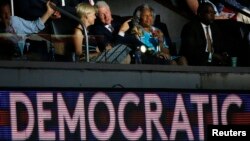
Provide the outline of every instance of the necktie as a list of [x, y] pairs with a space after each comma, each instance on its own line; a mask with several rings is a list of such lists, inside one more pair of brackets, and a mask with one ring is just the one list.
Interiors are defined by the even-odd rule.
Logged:
[[108, 26], [111, 32], [115, 31], [114, 30], [114, 27], [113, 29], [112, 25], [110, 25]]

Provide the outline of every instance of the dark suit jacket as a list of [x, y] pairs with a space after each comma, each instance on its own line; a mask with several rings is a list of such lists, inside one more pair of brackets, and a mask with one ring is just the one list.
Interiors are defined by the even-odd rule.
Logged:
[[95, 35], [97, 38], [97, 44], [101, 52], [102, 51], [103, 51], [108, 43], [109, 43], [114, 46], [116, 44], [120, 44], [118, 43], [129, 45], [137, 46], [140, 44], [139, 42], [133, 35], [129, 34], [125, 34], [125, 37], [122, 37], [118, 35], [119, 30], [121, 26], [126, 19], [124, 19], [119, 16], [112, 15], [113, 19], [113, 20], [111, 24], [113, 26], [114, 30], [115, 31], [111, 32], [106, 28], [104, 24], [99, 21], [99, 19], [96, 20], [94, 25], [89, 27], [89, 35]]
[[[205, 52], [206, 46], [206, 39], [204, 31], [201, 24], [198, 20], [196, 20], [191, 22], [190, 22], [185, 25], [184, 26], [182, 30], [181, 37], [181, 44], [180, 55], [182, 55], [186, 57], [188, 61], [189, 65], [208, 65], [207, 62], [208, 58], [208, 54], [209, 53]], [[219, 29], [215, 24], [211, 24], [211, 28], [212, 36], [213, 43], [214, 53], [218, 54], [222, 54], [223, 50], [224, 52], [223, 46], [223, 42], [221, 34]], [[216, 61], [213, 57], [213, 61], [212, 64], [214, 64], [219, 63], [214, 61]]]
[[90, 35], [94, 35], [98, 37], [97, 42], [97, 44], [100, 50], [103, 51], [108, 43], [113, 43], [115, 41], [115, 37], [119, 31], [119, 28], [121, 24], [120, 19], [120, 17], [113, 17], [113, 20], [111, 24], [113, 26], [114, 30], [114, 32], [113, 33], [109, 31], [101, 21], [97, 18], [94, 25], [90, 26], [89, 29], [89, 33]]

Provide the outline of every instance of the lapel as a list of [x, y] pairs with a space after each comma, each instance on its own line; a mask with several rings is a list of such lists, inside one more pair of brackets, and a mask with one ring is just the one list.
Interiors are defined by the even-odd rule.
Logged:
[[199, 40], [197, 41], [200, 41], [200, 45], [201, 43], [203, 48], [201, 48], [203, 53], [204, 52], [205, 52], [206, 47], [206, 43], [207, 41], [206, 40], [205, 31], [204, 31], [202, 26], [200, 22], [198, 23], [199, 25], [197, 27], [198, 32], [198, 36]]
[[211, 34], [213, 41], [213, 42], [216, 41], [217, 37], [216, 35], [218, 34], [216, 29], [213, 25], [212, 23], [210, 26], [211, 32], [212, 36]]
[[103, 29], [106, 35], [111, 36], [112, 36], [112, 32], [111, 32], [104, 26], [103, 25]]

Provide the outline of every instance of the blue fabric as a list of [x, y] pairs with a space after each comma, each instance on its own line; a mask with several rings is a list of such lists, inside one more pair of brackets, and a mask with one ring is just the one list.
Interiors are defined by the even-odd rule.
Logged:
[[[239, 9], [248, 8], [248, 9], [250, 8], [242, 5], [240, 5], [242, 4], [236, 1], [238, 0], [223, 0], [221, 1], [229, 4]], [[205, 2], [207, 2], [211, 3], [216, 11], [216, 13], [217, 17], [219, 13], [223, 10], [224, 6], [224, 4], [220, 2], [215, 5], [212, 1], [208, 0], [205, 0]]]
[[241, 5], [238, 1], [237, 3], [237, 0], [222, 0], [222, 1], [227, 3], [233, 6], [239, 8], [237, 9], [242, 9], [246, 6]]
[[45, 28], [45, 26], [43, 22], [42, 22], [40, 18], [36, 19], [38, 20], [32, 21], [28, 21], [16, 16], [11, 16], [11, 25], [14, 29], [16, 34], [28, 34], [37, 33]]
[[9, 38], [12, 42], [16, 44], [17, 51], [18, 49], [19, 51], [17, 52], [20, 52], [20, 55], [23, 55], [23, 51], [24, 49], [26, 36], [29, 34], [37, 33], [45, 28], [45, 26], [43, 22], [42, 22], [40, 18], [34, 21], [28, 21], [16, 16], [11, 16], [10, 22], [10, 26], [6, 28], [6, 32], [10, 33], [14, 33], [12, 34], [14, 35]]
[[[139, 38], [140, 41], [146, 46], [148, 50], [154, 51], [154, 53], [160, 52], [159, 51], [157, 47], [159, 44], [159, 40], [157, 38], [153, 37], [152, 33], [150, 32], [148, 32], [144, 30], [142, 30], [142, 34]], [[169, 48], [169, 47], [166, 43], [164, 39], [163, 47], [165, 48]], [[153, 27], [153, 30], [160, 30], [157, 28]]]

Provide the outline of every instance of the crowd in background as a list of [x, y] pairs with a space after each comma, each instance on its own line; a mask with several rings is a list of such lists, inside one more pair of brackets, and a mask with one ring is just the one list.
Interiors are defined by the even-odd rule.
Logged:
[[[14, 0], [15, 6], [15, 16], [11, 16], [11, 8], [8, 0], [1, 0], [0, 8], [1, 12], [0, 16], [0, 33], [10, 33], [7, 39], [0, 37], [1, 41], [1, 53], [0, 59], [5, 60], [21, 60], [54, 61], [84, 61], [89, 57], [90, 61], [106, 63], [135, 64], [151, 64], [174, 65], [211, 66], [231, 66], [231, 57], [237, 57], [240, 66], [250, 66], [248, 55], [250, 52], [249, 46], [250, 39], [249, 28], [250, 24], [248, 16], [228, 8], [232, 11], [227, 10], [225, 3], [211, 0], [186, 0], [186, 3], [194, 14], [196, 18], [192, 19], [184, 25], [180, 36], [181, 40], [180, 52], [173, 52], [173, 46], [167, 30], [167, 25], [156, 20], [156, 13], [153, 7], [146, 4], [139, 5], [134, 11], [133, 15], [126, 17], [121, 17], [112, 13], [111, 9], [106, 1], [80, 0], [53, 0], [49, 1], [37, 0]], [[221, 28], [225, 24], [230, 26], [239, 25], [239, 37], [231, 37], [238, 41], [241, 48], [229, 47], [225, 40], [232, 36], [225, 37]], [[33, 33], [48, 34], [57, 34], [58, 26], [69, 29], [66, 34], [72, 36], [68, 37], [63, 36], [63, 42], [57, 38], [49, 37], [48, 41], [54, 40], [52, 43], [45, 41], [33, 41], [29, 38]], [[248, 6], [243, 6], [235, 0], [230, 0], [230, 2], [247, 13], [249, 12]], [[87, 28], [89, 48], [89, 56], [86, 55], [85, 44], [86, 46], [85, 28]], [[66, 15], [64, 10], [72, 15], [78, 17], [80, 23], [75, 22]], [[39, 45], [42, 48], [46, 45], [46, 49], [37, 49]], [[236, 19], [232, 24], [230, 19]], [[60, 22], [55, 24], [55, 20]], [[58, 48], [62, 48], [62, 50], [58, 51]], [[70, 22], [69, 26], [66, 22]], [[38, 53], [44, 52], [42, 55]], [[44, 57], [45, 53], [48, 56]]]

